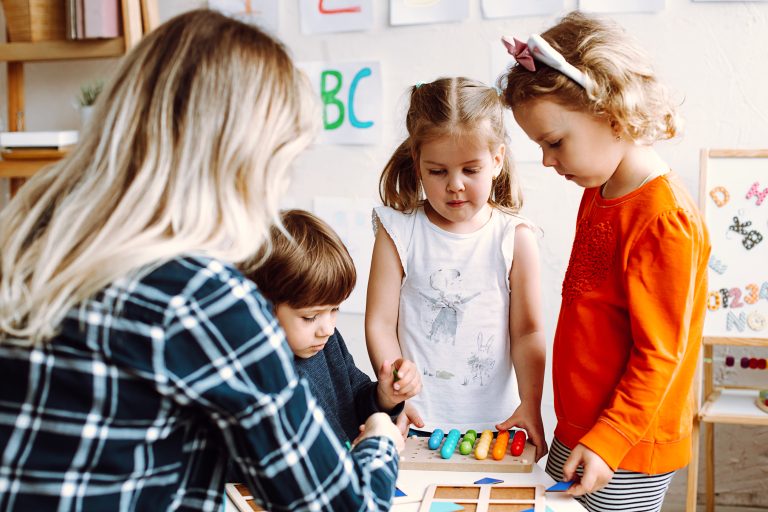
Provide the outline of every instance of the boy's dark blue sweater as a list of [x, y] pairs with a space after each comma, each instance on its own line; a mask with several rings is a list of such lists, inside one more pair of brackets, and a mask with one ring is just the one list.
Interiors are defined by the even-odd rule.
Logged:
[[307, 359], [295, 358], [295, 364], [299, 374], [307, 379], [313, 394], [324, 411], [328, 420], [342, 441], [352, 441], [359, 435], [359, 428], [372, 413], [385, 412], [395, 419], [404, 408], [403, 401], [390, 411], [381, 410], [377, 402], [377, 383], [371, 381], [367, 374], [357, 368], [340, 333], [336, 330], [329, 339], [322, 351]]

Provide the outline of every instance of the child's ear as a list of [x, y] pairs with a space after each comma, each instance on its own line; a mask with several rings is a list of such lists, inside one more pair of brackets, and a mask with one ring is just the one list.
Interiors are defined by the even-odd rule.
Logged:
[[617, 141], [620, 141], [622, 136], [623, 129], [620, 123], [616, 119], [612, 118], [610, 120], [610, 126], [614, 136]]
[[494, 166], [493, 179], [497, 178], [500, 174], [502, 170], [505, 159], [506, 149], [506, 144], [500, 144], [493, 156]]

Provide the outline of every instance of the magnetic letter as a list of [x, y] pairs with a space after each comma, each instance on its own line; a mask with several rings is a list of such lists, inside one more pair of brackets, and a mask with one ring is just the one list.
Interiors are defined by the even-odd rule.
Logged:
[[749, 190], [746, 195], [746, 199], [750, 199], [753, 195], [757, 197], [756, 204], [757, 206], [761, 205], [761, 204], [768, 194], [768, 187], [759, 192], [759, 183], [755, 181]]

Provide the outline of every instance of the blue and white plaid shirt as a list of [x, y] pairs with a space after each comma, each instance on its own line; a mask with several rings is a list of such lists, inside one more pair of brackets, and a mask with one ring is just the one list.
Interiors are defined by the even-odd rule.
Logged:
[[399, 461], [393, 442], [385, 438], [367, 438], [350, 453], [339, 442], [303, 379], [299, 379], [293, 365], [293, 356], [268, 305], [254, 285], [231, 266], [205, 257], [176, 258], [139, 279], [122, 279], [67, 316], [58, 335], [43, 346], [28, 348], [0, 342], [0, 511], [161, 510], [220, 510], [227, 462], [231, 457], [259, 503], [268, 510], [389, 510]]

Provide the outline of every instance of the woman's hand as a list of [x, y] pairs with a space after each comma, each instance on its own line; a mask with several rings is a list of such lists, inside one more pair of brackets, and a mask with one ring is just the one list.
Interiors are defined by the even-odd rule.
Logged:
[[404, 445], [404, 438], [397, 426], [392, 421], [388, 415], [384, 413], [373, 413], [367, 420], [365, 424], [360, 427], [361, 433], [353, 442], [353, 446], [365, 439], [369, 437], [377, 437], [381, 436], [390, 438], [395, 443], [398, 453], [402, 452]]

